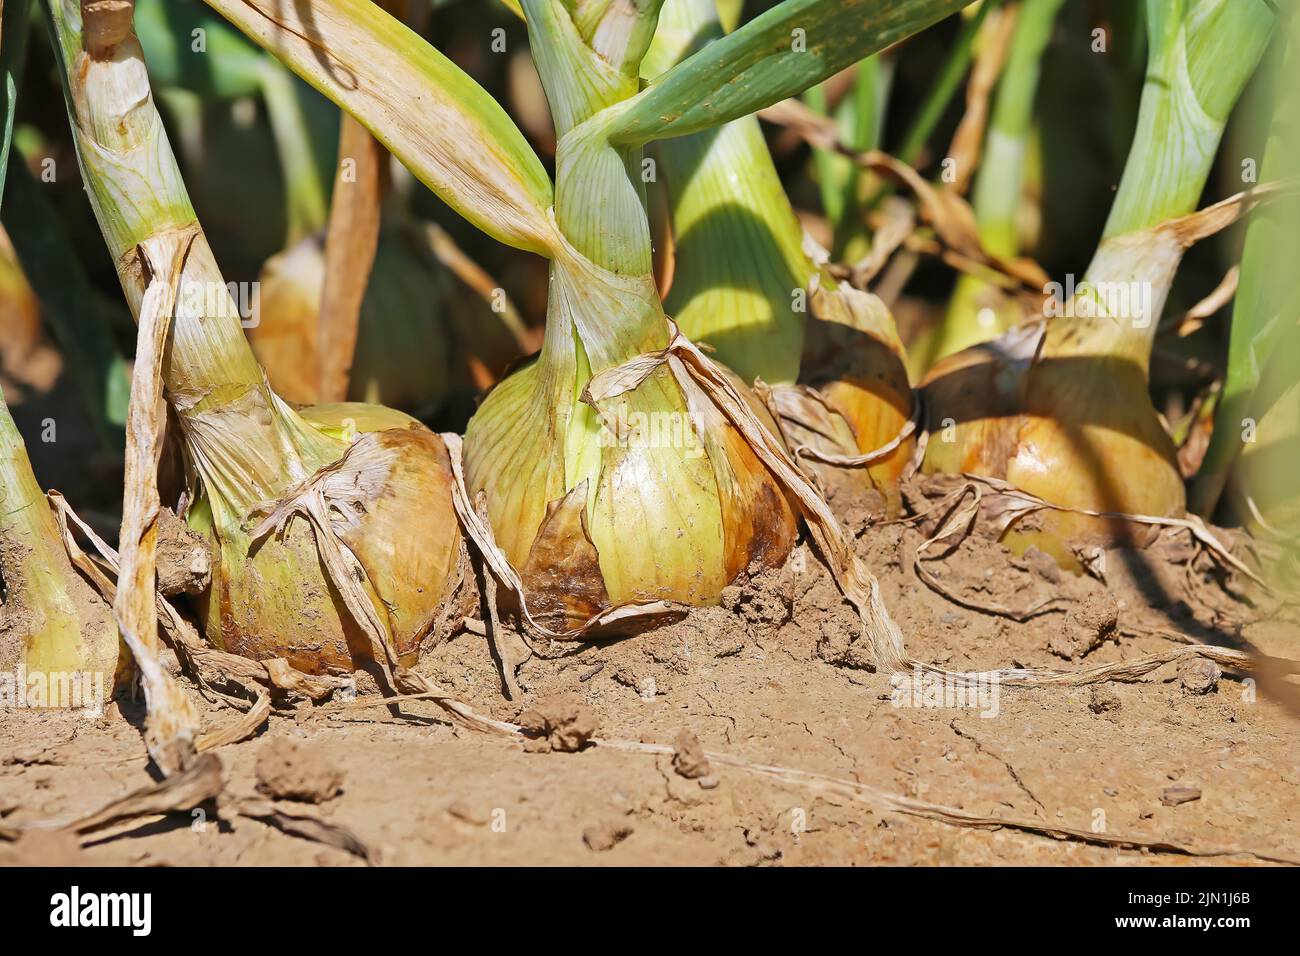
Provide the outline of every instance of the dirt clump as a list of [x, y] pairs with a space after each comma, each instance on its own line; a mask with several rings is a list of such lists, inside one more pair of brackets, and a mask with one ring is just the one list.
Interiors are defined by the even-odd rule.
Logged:
[[1161, 795], [1161, 804], [1172, 807], [1199, 800], [1202, 795], [1200, 788], [1185, 786], [1173, 786], [1165, 789]]
[[1183, 689], [1193, 694], [1203, 695], [1212, 692], [1217, 688], [1222, 672], [1218, 664], [1211, 660], [1203, 658], [1193, 658], [1182, 662], [1178, 669], [1178, 679]]
[[171, 510], [164, 508], [159, 511], [156, 561], [159, 590], [166, 596], [201, 594], [210, 585], [212, 560], [206, 543], [200, 535], [191, 529]]
[[343, 772], [313, 747], [279, 737], [270, 739], [260, 750], [255, 768], [258, 789], [269, 797], [319, 804], [332, 799], [342, 792]]
[[616, 823], [602, 823], [586, 827], [583, 832], [582, 838], [587, 847], [594, 852], [605, 852], [610, 850], [634, 833], [634, 829], [631, 825], [621, 822]]
[[793, 619], [794, 593], [793, 576], [788, 565], [780, 569], [762, 569], [754, 565], [720, 593], [721, 606], [731, 612], [749, 626], [750, 633], [761, 639], [774, 633]]
[[566, 692], [544, 698], [520, 714], [518, 720], [525, 733], [532, 738], [525, 747], [532, 752], [547, 752], [551, 751], [576, 752], [582, 749], [598, 731], [597, 718], [576, 693]]
[[1119, 611], [1117, 603], [1108, 594], [1100, 594], [1089, 598], [1068, 613], [1060, 631], [1049, 639], [1048, 648], [1055, 655], [1070, 660], [1082, 658], [1116, 635]]
[[682, 730], [674, 740], [673, 768], [680, 775], [688, 779], [699, 779], [709, 776], [711, 772], [711, 765], [697, 736], [688, 730]]

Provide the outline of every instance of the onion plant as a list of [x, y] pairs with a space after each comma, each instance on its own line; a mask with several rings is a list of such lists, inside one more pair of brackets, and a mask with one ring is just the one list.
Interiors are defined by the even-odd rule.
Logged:
[[[325, 243], [331, 193], [329, 176], [339, 141], [337, 109], [212, 11], [153, 0], [138, 0], [135, 20], [156, 94], [180, 135], [182, 165], [192, 192], [200, 184], [195, 201], [200, 210], [242, 210], [245, 201], [281, 205], [283, 216], [222, 217], [238, 225], [225, 244], [213, 233], [218, 249], [239, 244], [249, 253], [278, 249], [261, 263], [246, 332], [274, 390], [289, 403], [306, 405], [344, 398], [381, 403], [431, 416], [454, 391], [470, 392], [477, 383], [472, 366], [498, 372], [519, 355], [515, 336], [507, 325], [513, 314], [494, 311], [474, 295], [466, 295], [430, 248], [428, 224], [417, 221], [407, 212], [407, 192], [398, 181], [382, 206], [383, 224], [372, 269], [350, 264], [364, 288], [352, 348], [331, 350], [345, 353], [342, 382], [337, 369], [323, 370], [323, 298], [328, 294]], [[250, 195], [244, 183], [221, 192], [212, 187], [230, 184], [229, 168], [248, 169], [248, 135], [234, 140], [228, 130], [235, 102], [256, 102], [264, 109], [274, 149], [268, 174], [246, 176], [264, 184]], [[354, 190], [355, 155], [338, 164], [342, 190]], [[194, 30], [202, 30], [205, 49], [197, 52], [189, 47]], [[284, 232], [272, 232], [269, 247], [262, 235], [268, 224]], [[227, 142], [245, 151], [231, 156]], [[229, 201], [237, 191], [242, 202]]]
[[[656, 143], [657, 172], [668, 193], [674, 241], [674, 268], [664, 307], [688, 336], [711, 346], [718, 358], [750, 384], [761, 380], [782, 431], [792, 447], [808, 446], [833, 459], [856, 458], [894, 442], [912, 416], [912, 398], [893, 317], [878, 299], [839, 283], [805, 251], [802, 229], [783, 188], [756, 117], [746, 115], [719, 128]], [[669, 0], [662, 8], [654, 41], [642, 66], [642, 74], [651, 78], [723, 35], [710, 0]], [[908, 438], [867, 465], [837, 474], [826, 462], [810, 463], [826, 486], [841, 479], [875, 486], [896, 502], [896, 480], [909, 458], [914, 443]], [[849, 174], [840, 181], [843, 203], [852, 205], [861, 184]], [[856, 95], [875, 101], [875, 85], [861, 82]], [[876, 75], [875, 57], [858, 65], [863, 78]], [[870, 124], [865, 103], [857, 112]]]
[[546, 339], [539, 357], [494, 388], [470, 423], [464, 445], [469, 491], [484, 494], [494, 534], [550, 619], [574, 624], [595, 610], [632, 601], [712, 602], [741, 570], [781, 562], [793, 541], [796, 524], [782, 489], [743, 436], [691, 380], [669, 348], [674, 336], [654, 283], [642, 161], [645, 145], [722, 126], [802, 90], [965, 5], [959, 0], [788, 0], [671, 67], [643, 89], [639, 69], [656, 31], [660, 0], [625, 3], [524, 1], [532, 50], [559, 137], [554, 188], [516, 127], [481, 88], [394, 19], [358, 0], [324, 0], [290, 9], [266, 0], [211, 0], [211, 5], [355, 116], [446, 202], [494, 238], [551, 259]]
[[[14, 705], [13, 694], [21, 695], [23, 704], [39, 706], [98, 705], [114, 692], [119, 661], [118, 631], [110, 608], [73, 566], [62, 540], [59, 523], [33, 471], [23, 442], [0, 389], [0, 668], [4, 673], [8, 707]], [[30, 6], [21, 0], [6, 5], [3, 12], [3, 43], [0, 47], [0, 80], [5, 85], [0, 100], [0, 198], [7, 183], [18, 78], [24, 55]], [[8, 353], [34, 344], [38, 330], [35, 300], [5, 235], [0, 274], [4, 287], [1, 309], [16, 312], [0, 321], [6, 360], [31, 358]], [[79, 699], [65, 698], [73, 689], [75, 679]], [[100, 692], [94, 700], [86, 696], [87, 690]]]
[[[119, 658], [119, 638], [111, 609], [73, 567], [61, 537], [58, 522], [32, 470], [23, 441], [0, 394], [0, 668], [8, 675], [26, 672], [47, 695], [35, 703], [51, 706], [66, 706], [75, 702], [49, 698], [52, 690], [64, 686], [62, 678], [76, 675], [81, 685], [101, 688], [104, 700], [113, 693]], [[13, 684], [14, 689], [25, 694], [29, 687]], [[100, 702], [82, 699], [81, 703], [93, 705]]]
[[1034, 532], [1012, 528], [1013, 537], [1036, 540], [1064, 557], [1066, 543], [1146, 539], [1155, 529], [1078, 513], [1084, 511], [1173, 517], [1184, 512], [1184, 489], [1171, 441], [1148, 395], [1147, 372], [1157, 325], [1176, 271], [1187, 246], [1215, 228], [1216, 217], [1190, 216], [1203, 192], [1227, 118], [1271, 38], [1277, 14], [1269, 0], [1146, 0], [1150, 59], [1133, 143], [1102, 239], [1078, 288], [1067, 282], [1065, 299], [1047, 298], [1048, 322], [1015, 329], [995, 341], [953, 355], [933, 367], [925, 382], [931, 432], [924, 465], [928, 471], [973, 473], [998, 478], [1070, 511], [1052, 511]]
[[[48, 0], [46, 7], [61, 68], [82, 178], [129, 304], [137, 319], [160, 286], [173, 288], [175, 308], [162, 361], [162, 382], [179, 430], [190, 480], [186, 520], [209, 539], [214, 556], [211, 588], [202, 602], [207, 635], [218, 646], [253, 658], [281, 657], [309, 673], [367, 662], [408, 663], [437, 623], [440, 609], [457, 580], [460, 535], [449, 496], [450, 466], [442, 440], [406, 416], [378, 406], [337, 405], [295, 412], [271, 390], [246, 341], [234, 303], [195, 216], [154, 103], [140, 47], [131, 27], [130, 5]], [[256, 520], [269, 510], [272, 522]]]
[[[1292, 194], [1255, 211], [1246, 234], [1232, 314], [1226, 376], [1215, 417], [1211, 443], [1189, 495], [1189, 506], [1208, 518], [1213, 514], [1226, 485], [1234, 486], [1229, 500], [1238, 516], [1262, 532], [1296, 525], [1293, 468], [1297, 422], [1296, 362], [1295, 303], [1300, 296], [1300, 270], [1277, 265], [1300, 261], [1300, 234], [1295, 226], [1300, 215], [1300, 198]], [[1255, 167], [1263, 183], [1300, 178], [1300, 91], [1294, 83], [1300, 69], [1300, 18], [1292, 15], [1284, 49], [1276, 51], [1265, 105], [1271, 112], [1261, 156], [1246, 156], [1242, 162]]]
[[[1209, 456], [1193, 490], [1200, 506], [1209, 511], [1220, 488], [1227, 484], [1229, 509], [1253, 534], [1272, 545], [1263, 552], [1273, 558], [1267, 568], [1272, 583], [1294, 600], [1300, 593], [1300, 503], [1294, 465], [1300, 442], [1300, 387], [1295, 369], [1300, 368], [1300, 323], [1295, 304], [1300, 293], [1300, 272], [1279, 265], [1300, 262], [1300, 239], [1296, 227], [1300, 198], [1293, 193], [1255, 212], [1248, 230], [1241, 260], [1239, 285], [1233, 311], [1227, 375]], [[1272, 113], [1259, 172], [1265, 181], [1294, 180], [1300, 175], [1300, 91], [1294, 81], [1300, 66], [1300, 18], [1291, 13], [1272, 78]]]

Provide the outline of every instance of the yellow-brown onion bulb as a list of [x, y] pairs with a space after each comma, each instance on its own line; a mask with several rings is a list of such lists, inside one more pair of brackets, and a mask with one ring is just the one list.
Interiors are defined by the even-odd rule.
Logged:
[[[343, 403], [305, 408], [298, 415], [311, 426], [340, 441], [341, 459], [326, 467], [335, 473], [330, 484], [348, 489], [341, 498], [331, 498], [332, 527], [365, 571], [364, 590], [387, 628], [389, 643], [402, 665], [414, 665], [423, 642], [433, 634], [443, 608], [459, 581], [460, 529], [452, 504], [450, 464], [443, 439], [409, 416], [381, 406]], [[190, 514], [191, 525], [211, 535], [218, 553], [211, 588], [203, 601], [206, 630], [215, 643], [229, 651], [257, 659], [282, 657], [304, 672], [348, 671], [370, 659], [372, 651], [367, 635], [342, 603], [336, 586], [321, 564], [317, 532], [303, 515], [292, 517], [282, 531], [253, 539], [250, 519], [213, 524], [210, 504], [202, 502]]]
[[[580, 399], [593, 370], [608, 369], [655, 350], [657, 342], [645, 338], [647, 328], [662, 335], [667, 326], [649, 275], [628, 278], [603, 269], [569, 248], [553, 261], [546, 341], [540, 358], [508, 377], [488, 394], [466, 433], [466, 476], [470, 494], [484, 493], [494, 534], [511, 562], [520, 571], [537, 619], [552, 627], [576, 628], [600, 611], [629, 602], [673, 601], [699, 605], [718, 602], [723, 589], [745, 569], [780, 566], [795, 542], [796, 518], [780, 486], [744, 440], [699, 388], [674, 375], [673, 359], [659, 366], [640, 385], [595, 409]], [[754, 395], [733, 375], [731, 381], [770, 429], [776, 427]]]
[[[923, 381], [929, 438], [922, 469], [929, 473], [970, 473], [1003, 480], [1046, 501], [1069, 509], [1160, 517], [1182, 515], [1186, 496], [1174, 446], [1149, 397], [1144, 360], [1122, 350], [1108, 350], [1107, 333], [1113, 319], [1075, 319], [1019, 327], [990, 342], [969, 348], [936, 363]], [[1068, 564], [1072, 545], [1148, 544], [1159, 532], [1158, 527], [1064, 511], [1040, 511], [1008, 527], [1003, 540], [1021, 550], [1032, 543]]]

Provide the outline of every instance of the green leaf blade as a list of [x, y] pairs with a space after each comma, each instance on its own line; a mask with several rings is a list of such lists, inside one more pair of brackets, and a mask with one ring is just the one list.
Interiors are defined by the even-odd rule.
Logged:
[[610, 121], [610, 141], [623, 146], [643, 145], [654, 140], [686, 135], [726, 123], [798, 94], [848, 66], [927, 27], [966, 5], [970, 0], [787, 0], [667, 71]]

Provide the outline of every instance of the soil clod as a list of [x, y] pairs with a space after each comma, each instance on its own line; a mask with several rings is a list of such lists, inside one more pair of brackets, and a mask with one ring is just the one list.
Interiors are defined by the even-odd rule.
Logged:
[[1105, 593], [1091, 597], [1070, 611], [1058, 633], [1049, 639], [1048, 648], [1052, 653], [1068, 660], [1074, 660], [1085, 656], [1115, 635], [1118, 623], [1119, 608], [1114, 599]]
[[673, 768], [680, 775], [688, 779], [702, 779], [710, 776], [712, 768], [697, 737], [688, 730], [682, 730], [676, 737], [674, 741]]
[[1165, 789], [1161, 795], [1161, 803], [1171, 807], [1199, 800], [1202, 794], [1199, 788], [1187, 786], [1174, 786]]
[[594, 852], [607, 852], [631, 835], [634, 831], [632, 826], [621, 823], [603, 823], [590, 826], [584, 829], [582, 838], [587, 847]]
[[552, 750], [566, 752], [576, 752], [582, 749], [597, 732], [598, 727], [596, 717], [577, 695], [572, 693], [560, 693], [542, 700], [519, 715], [518, 721], [525, 732], [533, 738], [526, 749], [535, 752], [546, 752]]
[[208, 589], [211, 577], [211, 555], [203, 538], [168, 508], [161, 508], [159, 514], [156, 560], [158, 587], [164, 596], [197, 595]]
[[333, 798], [342, 792], [343, 772], [310, 745], [296, 743], [284, 738], [272, 738], [262, 748], [257, 759], [256, 770], [259, 791], [273, 798], [320, 804]]
[[1182, 688], [1192, 694], [1205, 695], [1215, 690], [1222, 675], [1222, 671], [1218, 664], [1211, 660], [1203, 658], [1192, 658], [1182, 662], [1178, 669], [1178, 678]]

